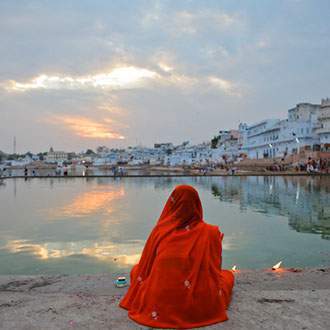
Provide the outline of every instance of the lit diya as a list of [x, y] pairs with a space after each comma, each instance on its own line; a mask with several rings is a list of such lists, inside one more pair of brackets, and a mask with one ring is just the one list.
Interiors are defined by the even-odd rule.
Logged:
[[278, 263], [273, 266], [272, 265], [272, 270], [276, 270], [280, 268], [282, 263], [282, 261], [279, 261]]

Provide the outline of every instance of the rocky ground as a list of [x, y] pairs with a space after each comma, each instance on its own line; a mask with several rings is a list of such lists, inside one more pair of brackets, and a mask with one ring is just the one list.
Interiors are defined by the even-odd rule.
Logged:
[[[146, 329], [129, 320], [126, 312], [116, 306], [126, 290], [113, 287], [113, 279], [111, 275], [54, 276], [0, 276], [0, 329]], [[330, 321], [330, 269], [320, 269], [302, 270], [293, 269], [276, 271], [267, 270], [261, 271], [241, 271], [236, 273], [236, 284], [232, 302], [229, 312], [230, 321], [204, 328], [208, 329], [329, 329]]]

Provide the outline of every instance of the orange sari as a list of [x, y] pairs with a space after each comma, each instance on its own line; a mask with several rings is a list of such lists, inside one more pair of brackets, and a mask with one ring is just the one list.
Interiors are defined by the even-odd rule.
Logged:
[[192, 186], [182, 185], [176, 187], [170, 196], [155, 227], [152, 231], [146, 243], [139, 263], [132, 268], [131, 275], [131, 282], [128, 291], [120, 303], [120, 307], [127, 309], [130, 318], [140, 324], [157, 328], [179, 328], [183, 329], [204, 326], [224, 321], [228, 319], [226, 311], [231, 299], [231, 293], [234, 283], [234, 277], [231, 271], [221, 269], [222, 256], [222, 241], [223, 235], [217, 226], [210, 225], [204, 222], [202, 207], [197, 191]]

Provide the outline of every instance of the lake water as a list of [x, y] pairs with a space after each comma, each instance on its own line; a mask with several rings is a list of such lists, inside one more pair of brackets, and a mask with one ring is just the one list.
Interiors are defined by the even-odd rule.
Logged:
[[223, 249], [224, 267], [230, 267], [235, 264], [242, 268], [268, 268], [282, 259], [285, 267], [330, 266], [330, 177], [202, 177], [176, 178], [57, 178], [9, 179], [0, 184], [0, 274], [51, 274], [60, 273], [71, 274], [111, 272], [120, 273], [130, 268], [138, 259], [144, 243], [155, 223], [169, 194], [176, 185], [184, 183], [193, 185], [199, 191], [204, 210], [204, 217], [207, 222], [219, 225], [225, 234]]

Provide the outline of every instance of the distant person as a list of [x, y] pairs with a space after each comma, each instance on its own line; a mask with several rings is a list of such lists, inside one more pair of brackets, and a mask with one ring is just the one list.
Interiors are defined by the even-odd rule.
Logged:
[[24, 176], [26, 177], [28, 174], [28, 170], [26, 166], [24, 169]]
[[113, 176], [116, 176], [117, 174], [117, 169], [115, 166], [113, 169]]
[[175, 188], [168, 199], [157, 223], [150, 235], [146, 243], [139, 262], [131, 271], [131, 283], [128, 291], [120, 303], [120, 307], [127, 309], [130, 318], [140, 324], [155, 328], [190, 328], [204, 326], [224, 321], [228, 319], [226, 311], [230, 302], [234, 279], [232, 271], [222, 270], [222, 242], [223, 236], [218, 227], [204, 222], [201, 202], [198, 193], [193, 187], [186, 185], [180, 185]]
[[118, 169], [119, 176], [123, 176], [123, 169], [124, 168], [120, 167]]

